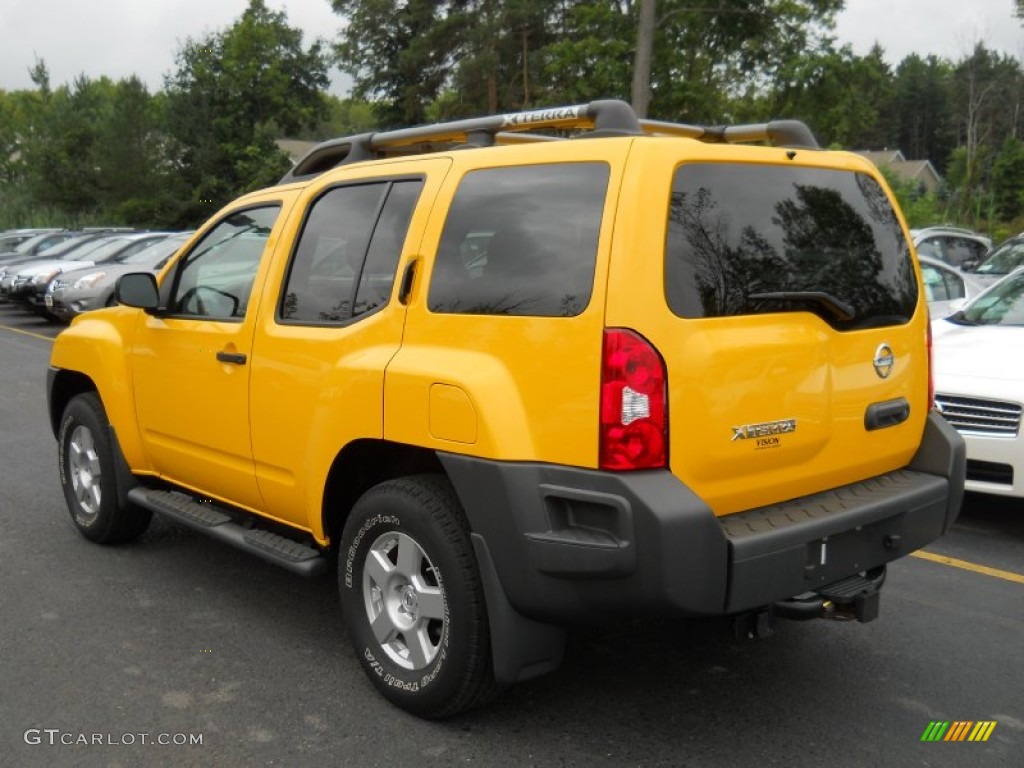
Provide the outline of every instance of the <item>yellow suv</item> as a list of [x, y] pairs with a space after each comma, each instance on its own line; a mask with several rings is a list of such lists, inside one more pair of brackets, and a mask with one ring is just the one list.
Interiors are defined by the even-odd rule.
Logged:
[[307, 576], [336, 561], [343, 612], [357, 655], [373, 683], [390, 701], [421, 716], [444, 717], [483, 702], [503, 687], [558, 667], [567, 625], [627, 617], [733, 615], [744, 634], [764, 632], [777, 616], [874, 619], [886, 565], [948, 531], [958, 514], [964, 483], [964, 442], [931, 408], [929, 317], [905, 226], [877, 169], [854, 154], [819, 150], [804, 124], [788, 121], [713, 129], [638, 119], [623, 101], [597, 101], [586, 105], [480, 118], [333, 140], [313, 149], [278, 186], [247, 195], [214, 215], [161, 273], [122, 276], [116, 306], [79, 317], [55, 342], [48, 385], [50, 419], [59, 444], [60, 476], [72, 518], [85, 537], [104, 544], [141, 535], [154, 511]]

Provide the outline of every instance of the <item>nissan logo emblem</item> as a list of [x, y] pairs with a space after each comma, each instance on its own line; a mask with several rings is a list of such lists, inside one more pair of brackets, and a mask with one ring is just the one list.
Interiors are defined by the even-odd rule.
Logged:
[[872, 362], [877, 375], [883, 379], [887, 378], [890, 374], [894, 365], [894, 356], [891, 348], [887, 343], [883, 343], [877, 348]]

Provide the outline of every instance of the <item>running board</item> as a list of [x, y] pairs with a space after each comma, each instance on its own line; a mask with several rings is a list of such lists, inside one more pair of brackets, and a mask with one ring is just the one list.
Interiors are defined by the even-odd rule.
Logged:
[[327, 559], [320, 551], [312, 547], [264, 529], [246, 527], [237, 523], [221, 508], [213, 503], [202, 503], [183, 493], [148, 489], [143, 487], [137, 487], [128, 492], [128, 499], [139, 506], [166, 517], [300, 575], [308, 577], [322, 573], [327, 568]]

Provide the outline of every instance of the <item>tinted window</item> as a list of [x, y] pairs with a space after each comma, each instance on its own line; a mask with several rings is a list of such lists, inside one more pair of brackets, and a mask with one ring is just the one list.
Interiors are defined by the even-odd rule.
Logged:
[[430, 311], [447, 313], [547, 316], [572, 316], [581, 313], [589, 302], [592, 290], [598, 239], [609, 176], [608, 166], [599, 163], [559, 164], [480, 170], [467, 174], [460, 184], [448, 214], [432, 276], [428, 301]]
[[925, 292], [926, 300], [930, 302], [950, 300], [950, 296], [941, 270], [931, 265], [921, 264], [922, 281]]
[[946, 238], [945, 249], [945, 262], [957, 267], [962, 267], [978, 257], [980, 255], [977, 249], [981, 246], [974, 241], [964, 238], [954, 237]]
[[422, 180], [402, 180], [333, 188], [315, 201], [308, 216], [289, 270], [279, 315], [282, 320], [311, 324], [344, 322], [386, 304], [391, 293], [395, 272], [412, 214], [422, 186]]
[[980, 296], [965, 309], [952, 317], [950, 321], [967, 324], [1024, 326], [1024, 273], [1019, 273], [1005, 279]]
[[135, 264], [152, 265], [164, 262], [178, 250], [188, 239], [190, 235], [176, 235], [154, 242], [147, 242], [147, 247], [125, 258], [121, 263], [126, 264]]
[[922, 280], [927, 302], [953, 300], [965, 297], [965, 286], [963, 281], [959, 276], [952, 272], [930, 264], [921, 263]]
[[665, 270], [667, 303], [674, 313], [687, 319], [791, 311], [815, 312], [836, 328], [849, 329], [907, 322], [916, 308], [917, 286], [908, 246], [894, 213], [881, 187], [867, 175], [832, 170], [760, 165], [698, 164], [682, 166], [676, 173], [671, 196]]
[[231, 214], [212, 228], [179, 263], [170, 307], [173, 314], [213, 319], [230, 319], [244, 317], [257, 270], [271, 230], [280, 208], [276, 206], [250, 209]]
[[422, 186], [422, 181], [404, 181], [391, 186], [373, 234], [360, 276], [354, 307], [354, 316], [364, 314], [386, 304], [390, 296], [399, 259], [409, 226]]
[[1002, 275], [1010, 273], [1024, 262], [1024, 240], [1012, 240], [1004, 243], [994, 250], [982, 264], [977, 267], [976, 272], [980, 274], [993, 275]]

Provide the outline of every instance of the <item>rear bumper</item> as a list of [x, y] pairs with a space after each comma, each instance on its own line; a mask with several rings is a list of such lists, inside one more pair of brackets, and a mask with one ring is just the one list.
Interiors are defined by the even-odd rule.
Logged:
[[966, 490], [989, 494], [1019, 497], [1024, 497], [1024, 435], [1002, 437], [970, 434], [964, 436], [967, 447], [968, 460]]
[[613, 473], [544, 464], [495, 462], [450, 454], [439, 454], [465, 507], [471, 526], [489, 552], [498, 579], [511, 606], [526, 617], [559, 624], [600, 620], [618, 616], [683, 615], [722, 615], [756, 609], [831, 585], [855, 574], [876, 569], [935, 540], [956, 520], [964, 490], [964, 440], [938, 416], [931, 414], [919, 452], [907, 467], [875, 478], [784, 503], [717, 518], [702, 500], [668, 471]]

